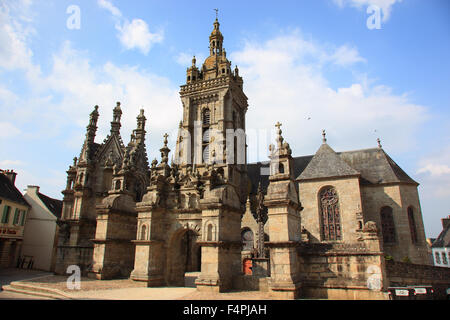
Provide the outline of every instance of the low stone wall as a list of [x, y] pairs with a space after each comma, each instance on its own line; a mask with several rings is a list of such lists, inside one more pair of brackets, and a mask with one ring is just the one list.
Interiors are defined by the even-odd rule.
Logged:
[[446, 294], [446, 289], [450, 287], [450, 268], [440, 267], [399, 262], [388, 260], [386, 262], [386, 275], [389, 281], [389, 286], [404, 286], [427, 285], [432, 285], [438, 296], [444, 297]]
[[299, 272], [302, 277], [302, 298], [341, 300], [380, 300], [388, 299], [388, 295], [383, 290], [384, 285], [383, 280], [382, 252], [372, 251], [361, 242], [353, 244], [312, 244], [301, 246], [298, 252], [301, 259]]

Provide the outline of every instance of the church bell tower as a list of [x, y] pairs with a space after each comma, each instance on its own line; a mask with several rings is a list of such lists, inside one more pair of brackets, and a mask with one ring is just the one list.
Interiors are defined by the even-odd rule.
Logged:
[[243, 80], [237, 67], [232, 71], [231, 63], [227, 58], [223, 43], [224, 38], [220, 30], [220, 23], [216, 18], [209, 40], [209, 55], [200, 68], [197, 64], [195, 56], [192, 61], [192, 66], [187, 69], [186, 84], [182, 85], [180, 93], [183, 106], [183, 118], [180, 124], [180, 130], [175, 157], [180, 165], [194, 165], [200, 168], [213, 163], [238, 165], [240, 169], [246, 164], [245, 119], [248, 106], [247, 98], [243, 91]]

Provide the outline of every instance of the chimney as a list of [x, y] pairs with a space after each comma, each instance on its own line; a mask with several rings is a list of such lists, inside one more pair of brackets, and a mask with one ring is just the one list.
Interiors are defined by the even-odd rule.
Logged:
[[38, 186], [28, 185], [27, 188], [26, 192], [29, 193], [33, 193], [37, 194], [39, 191], [40, 187]]
[[442, 221], [443, 229], [446, 229], [450, 224], [450, 214], [447, 218], [443, 218]]
[[16, 173], [12, 170], [4, 170], [3, 173], [12, 183], [14, 185], [15, 185], [15, 181], [16, 179], [17, 173]]

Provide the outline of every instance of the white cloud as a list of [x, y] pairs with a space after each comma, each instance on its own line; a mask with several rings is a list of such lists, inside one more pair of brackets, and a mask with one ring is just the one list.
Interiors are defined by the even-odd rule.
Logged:
[[[249, 99], [249, 107], [247, 115], [247, 128], [251, 130], [272, 129], [277, 120], [282, 122], [285, 139], [291, 144], [294, 155], [310, 154], [315, 152], [320, 145], [321, 139], [321, 129], [327, 129], [329, 144], [338, 151], [360, 148], [376, 147], [376, 137], [381, 136], [385, 147], [399, 153], [407, 151], [414, 147], [413, 137], [427, 116], [427, 108], [411, 103], [405, 95], [394, 95], [388, 86], [371, 84], [366, 80], [336, 89], [331, 88], [323, 72], [327, 63], [336, 63], [330, 59], [336, 52], [346, 51], [338, 49], [330, 50], [325, 46], [303, 38], [298, 31], [269, 40], [262, 44], [247, 42], [241, 51], [232, 54], [232, 60], [239, 65], [241, 74], [245, 81], [245, 92]], [[255, 151], [255, 145], [249, 145], [250, 161], [265, 160], [266, 150]]]
[[32, 20], [30, 11], [31, 1], [22, 0], [20, 1], [12, 1], [6, 0], [0, 4], [0, 70], [5, 70], [10, 71], [18, 69], [26, 71], [29, 76], [33, 76], [39, 73], [39, 68], [33, 65], [32, 61], [33, 53], [31, 49], [27, 45], [27, 40], [35, 31], [29, 24]]
[[120, 10], [116, 7], [109, 1], [105, 0], [98, 0], [98, 5], [102, 8], [106, 9], [115, 17], [122, 17], [122, 14]]
[[450, 168], [448, 165], [436, 164], [428, 164], [420, 168], [417, 172], [418, 174], [423, 173], [428, 173], [432, 175], [433, 176], [440, 176], [450, 174]]
[[111, 13], [116, 22], [115, 27], [118, 32], [117, 37], [124, 48], [128, 50], [136, 49], [140, 50], [143, 54], [147, 54], [155, 43], [160, 43], [163, 39], [163, 31], [155, 32], [156, 33], [151, 32], [147, 23], [141, 19], [134, 19], [130, 22], [128, 19], [124, 18], [122, 12], [109, 1], [107, 0], [98, 0], [98, 5]]
[[119, 32], [118, 37], [121, 43], [125, 48], [129, 50], [134, 49], [139, 49], [143, 53], [147, 55], [153, 44], [161, 42], [163, 39], [162, 33], [153, 33], [149, 31], [148, 24], [144, 21], [140, 19], [134, 19], [130, 22], [126, 21], [121, 25], [117, 25], [116, 27]]
[[351, 48], [345, 45], [344, 45], [340, 47], [330, 56], [330, 60], [336, 64], [342, 66], [348, 66], [361, 62], [366, 62], [366, 60], [360, 56], [358, 50], [355, 48]]
[[385, 22], [388, 20], [391, 14], [392, 8], [395, 3], [398, 3], [403, 1], [401, 0], [333, 0], [334, 3], [340, 7], [343, 7], [347, 5], [360, 9], [362, 8], [366, 8], [372, 5], [375, 6], [379, 7], [382, 11], [383, 14], [382, 21]]
[[25, 163], [23, 161], [19, 160], [4, 160], [0, 161], [0, 168], [4, 168], [2, 169], [9, 168], [15, 168], [21, 166], [23, 166]]
[[9, 138], [14, 137], [21, 133], [20, 129], [19, 129], [14, 125], [12, 123], [6, 122], [0, 122], [0, 139]]

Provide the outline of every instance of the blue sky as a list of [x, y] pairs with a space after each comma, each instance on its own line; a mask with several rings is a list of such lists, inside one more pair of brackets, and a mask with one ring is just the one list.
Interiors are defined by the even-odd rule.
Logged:
[[[327, 129], [329, 145], [338, 151], [376, 147], [376, 139], [380, 137], [385, 151], [412, 177], [421, 184], [419, 189], [427, 237], [436, 237], [441, 229], [440, 219], [450, 213], [447, 199], [450, 195], [450, 60], [450, 2], [443, 0], [402, 0], [240, 1], [194, 1], [48, 0], [1, 0], [0, 5], [0, 168], [18, 171], [17, 185], [23, 190], [29, 184], [41, 185], [41, 191], [59, 199], [65, 184], [65, 172], [75, 156], [79, 155], [90, 113], [95, 105], [101, 106], [97, 142], [101, 142], [107, 135], [115, 101], [121, 101], [124, 110], [122, 136], [127, 144], [140, 108], [144, 108], [148, 119], [147, 148], [151, 159], [157, 157], [164, 132], [174, 135], [181, 116], [181, 105], [178, 94], [179, 86], [185, 81], [185, 71], [195, 54], [199, 65], [208, 53], [208, 39], [215, 16], [214, 8], [219, 8], [219, 17], [228, 58], [241, 69], [250, 106], [247, 116], [247, 128], [251, 131], [249, 157], [251, 161], [266, 160], [268, 140], [253, 137], [265, 137], [264, 130], [271, 130], [277, 120], [283, 123], [283, 134], [296, 155], [313, 154], [320, 146], [322, 129]], [[371, 4], [381, 9], [380, 29], [369, 29], [366, 22], [372, 14], [366, 11]], [[79, 28], [68, 28], [67, 21], [73, 18], [73, 11], [66, 12], [71, 5], [80, 11]]]

